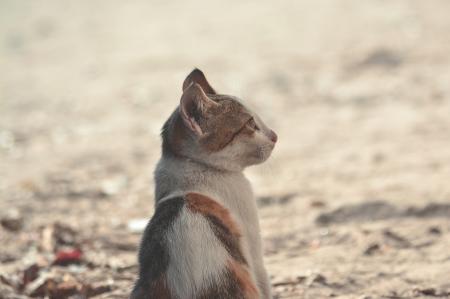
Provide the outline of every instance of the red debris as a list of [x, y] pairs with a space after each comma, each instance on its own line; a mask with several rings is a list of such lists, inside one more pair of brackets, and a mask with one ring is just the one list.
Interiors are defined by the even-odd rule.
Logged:
[[54, 262], [52, 263], [55, 265], [60, 265], [64, 266], [69, 264], [80, 263], [82, 259], [82, 251], [79, 249], [70, 249], [66, 250], [61, 250], [56, 253], [56, 257]]

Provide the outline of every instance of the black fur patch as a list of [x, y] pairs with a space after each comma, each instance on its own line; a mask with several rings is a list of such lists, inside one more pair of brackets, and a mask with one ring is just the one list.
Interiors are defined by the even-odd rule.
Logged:
[[[140, 247], [139, 256], [139, 278], [133, 291], [132, 297], [137, 299], [152, 298], [152, 284], [160, 279], [165, 273], [169, 263], [169, 256], [165, 242], [165, 234], [179, 214], [185, 203], [183, 197], [175, 197], [177, 198], [168, 199], [158, 205], [154, 214], [147, 226], [143, 235]], [[139, 295], [144, 293], [145, 296]]]

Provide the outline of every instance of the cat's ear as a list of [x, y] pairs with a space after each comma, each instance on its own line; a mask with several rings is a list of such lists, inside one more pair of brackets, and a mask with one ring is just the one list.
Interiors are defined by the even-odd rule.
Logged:
[[202, 71], [196, 68], [186, 77], [186, 78], [183, 83], [183, 93], [192, 83], [196, 83], [201, 86], [201, 87], [206, 94], [216, 94], [215, 90], [211, 87]]
[[180, 114], [183, 121], [187, 127], [197, 135], [199, 136], [203, 135], [202, 130], [198, 122], [200, 119], [205, 117], [209, 109], [218, 105], [218, 104], [209, 98], [205, 93], [200, 85], [196, 83], [192, 83], [185, 88], [182, 96], [180, 102]]

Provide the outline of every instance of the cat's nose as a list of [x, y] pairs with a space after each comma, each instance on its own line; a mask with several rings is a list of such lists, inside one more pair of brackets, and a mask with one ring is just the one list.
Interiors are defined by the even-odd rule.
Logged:
[[275, 143], [277, 142], [278, 138], [277, 134], [272, 130], [270, 130], [270, 132], [269, 137], [272, 142]]

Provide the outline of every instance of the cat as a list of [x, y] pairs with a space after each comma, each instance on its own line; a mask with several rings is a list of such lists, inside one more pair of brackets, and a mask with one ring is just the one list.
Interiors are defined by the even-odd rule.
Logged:
[[139, 252], [139, 276], [131, 295], [131, 299], [205, 299], [210, 298], [241, 299], [271, 298], [271, 289], [269, 279], [263, 264], [260, 230], [256, 203], [251, 186], [242, 172], [246, 167], [261, 163], [268, 159], [277, 141], [277, 135], [263, 123], [258, 116], [243, 105], [239, 99], [233, 96], [219, 94], [211, 87], [202, 71], [195, 69], [184, 80], [180, 103], [164, 125], [162, 131], [162, 156], [155, 169], [155, 212], [144, 231]]

